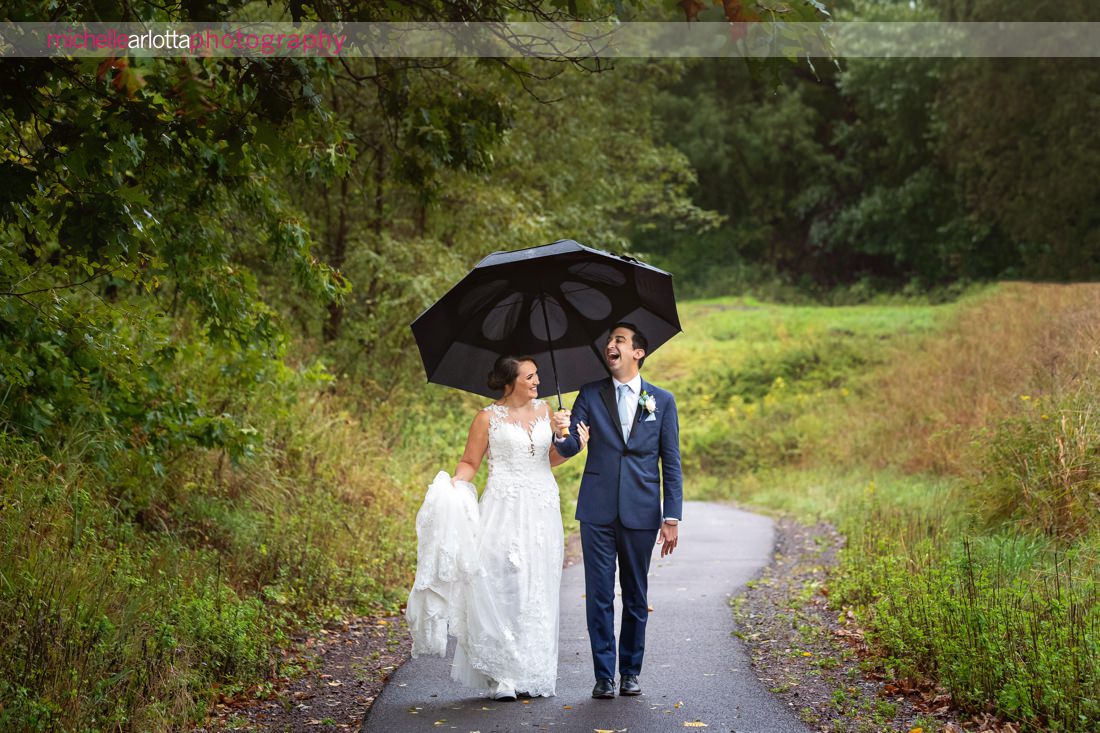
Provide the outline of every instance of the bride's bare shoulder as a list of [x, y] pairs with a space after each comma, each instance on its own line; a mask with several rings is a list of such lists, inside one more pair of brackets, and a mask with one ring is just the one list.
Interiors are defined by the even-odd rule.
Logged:
[[490, 404], [476, 412], [473, 419], [472, 427], [476, 428], [480, 427], [487, 428], [494, 414], [494, 405]]

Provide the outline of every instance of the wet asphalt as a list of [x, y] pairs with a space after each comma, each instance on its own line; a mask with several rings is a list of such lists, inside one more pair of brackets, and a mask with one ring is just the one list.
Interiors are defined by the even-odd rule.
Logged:
[[[678, 549], [663, 561], [656, 547], [649, 578], [649, 601], [653, 610], [648, 621], [641, 696], [596, 701], [590, 695], [594, 679], [584, 616], [584, 582], [582, 562], [564, 570], [561, 591], [560, 662], [556, 697], [498, 703], [448, 679], [454, 640], [446, 658], [426, 657], [410, 660], [394, 672], [370, 710], [363, 727], [364, 733], [413, 733], [419, 731], [460, 731], [464, 733], [497, 733], [517, 731], [558, 731], [634, 733], [693, 730], [744, 733], [805, 733], [812, 730], [800, 722], [793, 709], [769, 692], [766, 683], [757, 679], [743, 643], [733, 634], [736, 630], [730, 600], [771, 561], [774, 539], [773, 521], [765, 517], [713, 503], [686, 502]], [[616, 602], [616, 630], [620, 609]]]

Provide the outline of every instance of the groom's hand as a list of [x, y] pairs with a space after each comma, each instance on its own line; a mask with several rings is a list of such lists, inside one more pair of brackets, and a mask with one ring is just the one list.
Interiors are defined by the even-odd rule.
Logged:
[[678, 542], [678, 524], [671, 524], [666, 522], [662, 524], [657, 542], [661, 545], [661, 557], [663, 558], [667, 555], [672, 553], [676, 547]]
[[571, 412], [568, 410], [559, 410], [553, 414], [552, 421], [555, 435], [563, 437], [568, 434], [571, 420]]

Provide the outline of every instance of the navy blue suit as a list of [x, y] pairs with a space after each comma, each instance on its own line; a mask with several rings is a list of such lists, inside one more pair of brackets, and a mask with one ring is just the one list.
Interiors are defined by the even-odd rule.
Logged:
[[677, 407], [671, 393], [642, 380], [642, 391], [656, 398], [656, 412], [650, 413], [639, 404], [626, 442], [622, 436], [612, 379], [606, 379], [584, 385], [573, 405], [570, 436], [555, 444], [559, 454], [568, 458], [580, 451], [576, 425], [584, 421], [590, 428], [587, 459], [579, 493], [576, 516], [580, 523], [585, 572], [587, 620], [596, 679], [615, 679], [614, 599], [616, 563], [619, 569], [624, 613], [619, 636], [618, 663], [620, 675], [641, 673], [645, 628], [648, 617], [647, 578], [652, 553], [663, 518], [682, 519], [682, 479], [679, 448]]

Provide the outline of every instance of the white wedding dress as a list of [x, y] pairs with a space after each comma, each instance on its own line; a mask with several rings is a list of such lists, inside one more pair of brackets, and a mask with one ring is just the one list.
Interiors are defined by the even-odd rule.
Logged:
[[[418, 515], [418, 576], [406, 612], [414, 639], [414, 653], [444, 653], [439, 641], [442, 626], [458, 639], [451, 671], [452, 678], [470, 687], [491, 691], [501, 683], [532, 696], [554, 696], [557, 676], [559, 591], [563, 557], [563, 533], [558, 488], [548, 462], [552, 435], [548, 409], [543, 401], [536, 401], [537, 419], [529, 426], [514, 421], [505, 406], [489, 405], [488, 480], [478, 507], [476, 531], [467, 533], [463, 518], [470, 502], [468, 490], [444, 492], [437, 478]], [[453, 546], [469, 535], [475, 535], [468, 550]]]

